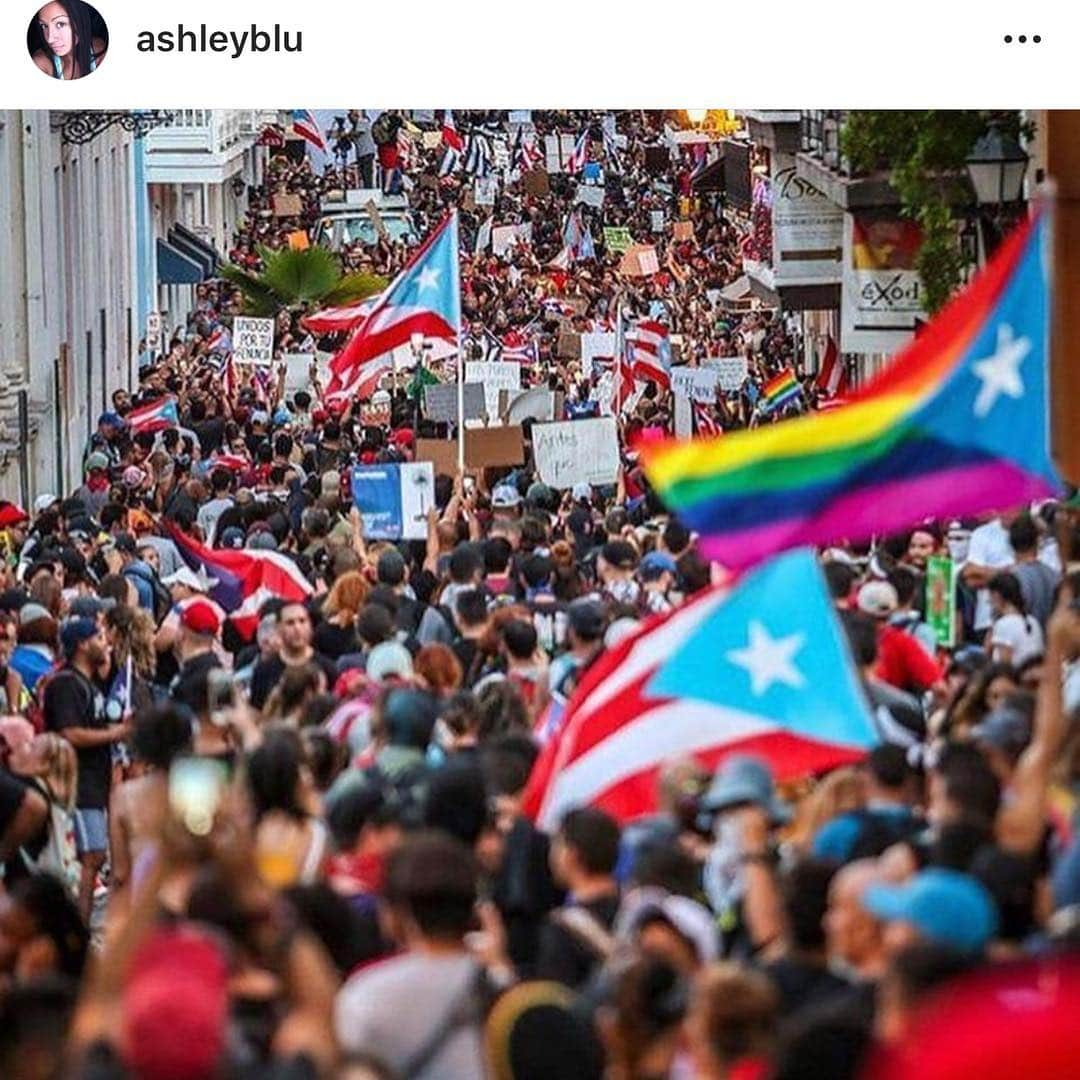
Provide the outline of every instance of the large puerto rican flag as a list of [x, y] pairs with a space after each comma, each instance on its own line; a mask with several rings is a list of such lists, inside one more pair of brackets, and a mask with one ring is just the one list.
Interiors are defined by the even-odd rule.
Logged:
[[357, 303], [345, 306], [325, 308], [301, 318], [301, 325], [314, 334], [330, 334], [352, 330], [371, 313], [381, 297], [377, 295]]
[[179, 420], [175, 397], [168, 396], [147, 403], [134, 408], [127, 414], [126, 419], [132, 433], [154, 433], [178, 426]]
[[252, 639], [258, 626], [259, 610], [266, 601], [274, 598], [303, 603], [315, 591], [295, 563], [284, 554], [272, 551], [207, 548], [166, 520], [165, 526], [185, 562], [197, 573], [201, 568], [219, 582], [211, 591], [211, 596], [227, 614], [241, 636], [246, 640]]
[[413, 334], [421, 334], [425, 339], [456, 344], [460, 330], [460, 293], [458, 223], [455, 210], [439, 226], [416, 252], [398, 276], [377, 299], [370, 311], [356, 323], [346, 344], [330, 361], [331, 382], [327, 389], [327, 397], [340, 395], [357, 380], [364, 366], [396, 349], [409, 344]]
[[569, 808], [588, 805], [602, 808], [623, 822], [656, 811], [659, 771], [668, 760], [690, 755], [711, 771], [730, 753], [750, 754], [763, 759], [782, 782], [860, 760], [869, 748], [880, 742], [816, 559], [808, 549], [797, 550], [774, 560], [745, 577], [734, 591], [708, 590], [671, 613], [652, 620], [600, 658], [585, 675], [537, 761], [525, 793], [525, 810], [544, 830], [552, 830]]
[[327, 149], [327, 145], [317, 120], [311, 110], [292, 110], [291, 117], [294, 132], [306, 141], [325, 153]]
[[670, 377], [672, 355], [668, 328], [661, 323], [651, 320], [642, 320], [637, 325], [632, 347], [633, 361], [633, 375], [637, 379], [656, 383], [665, 389], [670, 389], [671, 384]]

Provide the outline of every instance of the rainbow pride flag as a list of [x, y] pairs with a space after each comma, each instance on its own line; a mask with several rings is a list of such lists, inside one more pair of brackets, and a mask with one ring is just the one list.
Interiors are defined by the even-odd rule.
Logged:
[[668, 507], [701, 536], [702, 552], [734, 569], [750, 566], [779, 551], [801, 545], [857, 541], [906, 528], [925, 518], [977, 514], [1060, 493], [1062, 484], [1050, 458], [1048, 395], [1050, 294], [1047, 215], [1036, 216], [1014, 232], [988, 266], [930, 322], [921, 334], [881, 373], [839, 407], [762, 428], [687, 442], [665, 441], [642, 447], [647, 476]]
[[789, 367], [764, 384], [760, 407], [765, 412], [769, 412], [797, 398], [801, 393], [801, 387], [793, 370]]

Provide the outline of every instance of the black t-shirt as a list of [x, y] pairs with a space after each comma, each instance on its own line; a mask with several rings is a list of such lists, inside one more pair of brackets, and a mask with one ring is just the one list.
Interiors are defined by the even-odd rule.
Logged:
[[[553, 912], [546, 920], [540, 933], [535, 977], [542, 980], [554, 980], [576, 990], [584, 985], [593, 971], [606, 958], [587, 944], [584, 938], [558, 922], [558, 912]], [[603, 929], [610, 931], [614, 923], [620, 900], [616, 893], [577, 906], [592, 916]]]
[[181, 665], [170, 687], [170, 694], [173, 699], [187, 706], [197, 715], [205, 713], [208, 707], [208, 676], [210, 671], [222, 667], [221, 661], [211, 649], [191, 657]]
[[[259, 662], [253, 670], [250, 691], [250, 702], [254, 708], [261, 709], [272, 691], [284, 673], [287, 665], [277, 654]], [[326, 676], [328, 688], [332, 687], [337, 677], [337, 670], [335, 662], [316, 651], [308, 662], [314, 663], [322, 668]]]
[[313, 642], [316, 651], [333, 660], [337, 660], [344, 655], [357, 652], [361, 648], [355, 629], [352, 625], [343, 626], [324, 620], [315, 630]]
[[[43, 703], [43, 716], [46, 730], [62, 733], [65, 729], [74, 727], [97, 729], [105, 729], [108, 725], [104, 707], [104, 695], [83, 674], [73, 667], [66, 667], [56, 674], [46, 686]], [[78, 788], [76, 804], [79, 809], [105, 809], [108, 803], [111, 781], [111, 745], [103, 745], [76, 750], [78, 762]]]
[[201, 451], [204, 458], [209, 458], [213, 452], [220, 448], [225, 426], [225, 421], [217, 417], [191, 424], [191, 429], [195, 434], [199, 442]]

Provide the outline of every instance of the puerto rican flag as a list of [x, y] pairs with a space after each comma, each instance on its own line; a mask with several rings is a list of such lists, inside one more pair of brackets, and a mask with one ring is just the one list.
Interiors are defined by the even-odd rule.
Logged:
[[659, 771], [671, 759], [690, 755], [711, 772], [730, 754], [753, 755], [767, 764], [780, 783], [859, 761], [881, 738], [867, 705], [822, 574], [812, 553], [804, 548], [781, 556], [744, 577], [733, 591], [718, 586], [697, 595], [672, 612], [653, 618], [600, 657], [587, 671], [560, 720], [546, 725], [547, 740], [535, 765], [524, 795], [524, 811], [545, 831], [553, 831], [569, 808], [598, 806], [623, 823], [656, 811]]
[[723, 434], [723, 428], [717, 420], [713, 409], [706, 402], [691, 401], [692, 418], [695, 434], [704, 437], [718, 436]]
[[632, 369], [634, 378], [653, 382], [665, 389], [670, 389], [671, 352], [669, 329], [661, 323], [651, 320], [644, 320], [637, 324], [636, 333], [632, 341]]
[[588, 155], [589, 133], [587, 128], [578, 138], [572, 151], [565, 162], [565, 171], [570, 174], [575, 174], [583, 170], [588, 161]]
[[405, 268], [377, 300], [369, 312], [355, 326], [345, 346], [329, 363], [333, 376], [326, 395], [340, 396], [351, 387], [362, 385], [361, 368], [402, 346], [408, 345], [414, 332], [428, 339], [456, 344], [460, 331], [460, 292], [458, 222], [454, 211], [417, 250]]
[[351, 370], [347, 379], [339, 378], [335, 373], [324, 394], [324, 400], [328, 402], [341, 401], [350, 401], [357, 398], [367, 400], [379, 387], [380, 382], [385, 375], [394, 373], [393, 353], [386, 353], [357, 368]]
[[519, 331], [511, 330], [503, 336], [501, 343], [501, 360], [515, 362], [529, 365], [537, 363], [539, 358], [538, 344], [535, 338], [529, 339]]
[[511, 154], [511, 168], [523, 173], [535, 168], [543, 163], [543, 153], [537, 144], [534, 134], [526, 137], [523, 128], [519, 128], [515, 140]]
[[442, 128], [442, 143], [460, 154], [464, 148], [464, 141], [461, 135], [457, 130], [453, 116], [452, 110], [446, 109], [444, 113]]
[[819, 371], [816, 380], [816, 387], [828, 397], [832, 398], [843, 395], [848, 390], [848, 382], [846, 366], [839, 354], [835, 340], [830, 336], [827, 340]]
[[206, 343], [206, 349], [208, 353], [216, 353], [220, 355], [232, 354], [233, 348], [231, 334], [226, 325], [220, 324], [211, 331]]
[[309, 110], [292, 110], [291, 115], [294, 132], [321, 151], [327, 152], [327, 144], [314, 114]]
[[167, 396], [134, 408], [127, 414], [126, 420], [133, 434], [144, 433], [154, 433], [178, 426], [179, 420], [175, 397]]
[[222, 468], [234, 472], [243, 472], [252, 466], [249, 459], [240, 454], [230, 453], [219, 453], [210, 458], [209, 464], [211, 469]]
[[329, 334], [352, 330], [369, 315], [381, 297], [377, 295], [364, 301], [348, 306], [326, 308], [303, 317], [300, 322], [304, 328], [315, 334]]
[[245, 641], [253, 638], [258, 625], [260, 608], [268, 599], [277, 598], [292, 602], [305, 602], [315, 591], [292, 560], [280, 552], [245, 549], [240, 550], [207, 548], [166, 520], [164, 525], [184, 561], [195, 573], [202, 569], [219, 582], [211, 591], [211, 598], [221, 606]]

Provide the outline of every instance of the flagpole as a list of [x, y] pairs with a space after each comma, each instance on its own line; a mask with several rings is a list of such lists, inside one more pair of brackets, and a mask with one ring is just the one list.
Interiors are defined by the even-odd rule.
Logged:
[[[460, 292], [459, 286], [457, 302], [457, 362], [456, 366], [457, 382], [457, 433], [458, 445], [457, 450], [459, 475], [464, 478], [465, 466], [464, 398], [464, 362], [462, 346], [462, 322]], [[454, 257], [460, 261], [460, 251], [458, 247], [458, 235], [456, 225], [457, 210], [453, 210], [455, 225], [454, 232], [455, 248]]]

